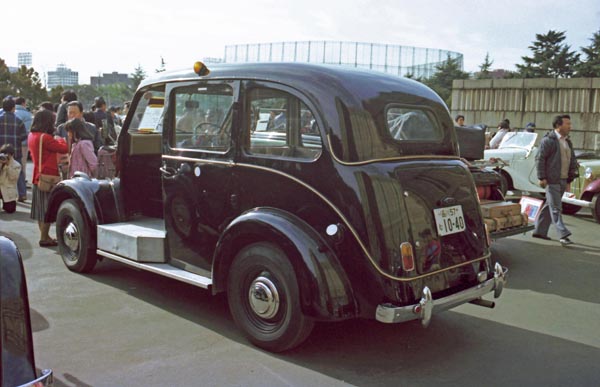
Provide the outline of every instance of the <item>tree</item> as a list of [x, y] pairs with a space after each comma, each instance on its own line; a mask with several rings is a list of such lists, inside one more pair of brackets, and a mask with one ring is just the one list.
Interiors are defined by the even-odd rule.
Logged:
[[530, 58], [526, 56], [522, 57], [524, 64], [518, 64], [516, 65], [522, 77], [527, 78], [533, 78], [552, 77], [556, 78], [561, 77], [565, 78], [570, 77], [574, 74], [575, 67], [579, 61], [579, 55], [570, 50], [570, 46], [563, 42], [565, 39], [565, 32], [559, 32], [551, 30], [546, 34], [536, 34], [536, 40], [530, 48], [533, 54]]
[[587, 47], [581, 47], [581, 50], [586, 57], [586, 59], [581, 61], [576, 67], [576, 76], [581, 77], [600, 77], [600, 29], [598, 32], [594, 33], [593, 37], [589, 39], [593, 42]]
[[489, 53], [486, 53], [486, 55], [483, 63], [479, 66], [480, 70], [476, 77], [478, 79], [487, 79], [491, 78], [491, 72], [490, 74], [491, 67], [493, 63], [493, 60], [490, 60]]
[[133, 96], [133, 91], [127, 87], [127, 85], [123, 83], [117, 83], [115, 84], [107, 85], [99, 87], [100, 94], [104, 97], [106, 101], [108, 106], [115, 106], [122, 105], [126, 101], [131, 100]]
[[27, 99], [30, 106], [36, 106], [45, 101], [48, 100], [48, 94], [47, 89], [43, 86], [38, 73], [32, 68], [28, 68], [23, 65], [18, 69], [16, 73], [11, 74], [13, 91], [15, 96], [19, 95], [24, 97]]
[[436, 73], [431, 78], [423, 80], [423, 83], [430, 87], [445, 101], [448, 106], [450, 106], [451, 100], [452, 84], [455, 79], [469, 79], [469, 74], [460, 69], [459, 58], [453, 59], [448, 55], [447, 59], [436, 67]]
[[133, 90], [136, 90], [141, 82], [143, 80], [146, 78], [146, 74], [142, 67], [138, 64], [138, 66], [134, 69], [134, 73], [131, 74], [132, 82], [132, 86]]
[[61, 101], [61, 94], [63, 93], [64, 89], [63, 85], [59, 85], [57, 86], [52, 88], [49, 93], [49, 101], [53, 103], [60, 103]]
[[12, 89], [11, 75], [7, 66], [4, 60], [0, 58], [0, 99], [2, 99], [8, 95], [13, 95], [14, 93]]

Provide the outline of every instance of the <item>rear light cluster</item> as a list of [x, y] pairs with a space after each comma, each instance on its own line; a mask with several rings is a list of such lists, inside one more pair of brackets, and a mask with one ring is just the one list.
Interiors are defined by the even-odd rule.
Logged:
[[408, 242], [403, 242], [400, 247], [401, 247], [402, 267], [405, 272], [415, 271], [415, 263], [412, 245]]

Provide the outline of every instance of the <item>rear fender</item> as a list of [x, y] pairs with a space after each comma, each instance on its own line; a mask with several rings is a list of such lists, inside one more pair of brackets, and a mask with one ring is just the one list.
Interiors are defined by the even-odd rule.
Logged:
[[336, 255], [317, 232], [301, 219], [287, 212], [271, 208], [256, 208], [243, 214], [231, 222], [223, 233], [218, 243], [213, 262], [213, 292], [226, 291], [229, 270], [236, 255], [244, 246], [261, 240], [277, 244], [286, 254], [294, 268], [300, 289], [301, 304], [304, 313], [314, 318], [327, 320], [348, 318], [357, 315], [357, 308], [350, 283]]

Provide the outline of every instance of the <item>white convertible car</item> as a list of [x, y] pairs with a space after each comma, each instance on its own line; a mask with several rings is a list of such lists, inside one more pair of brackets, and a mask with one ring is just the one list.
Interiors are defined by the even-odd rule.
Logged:
[[544, 190], [538, 185], [537, 172], [535, 166], [535, 160], [538, 150], [539, 137], [537, 133], [523, 132], [511, 132], [506, 134], [498, 149], [489, 149], [484, 151], [484, 160], [497, 160], [506, 165], [499, 171], [504, 179], [503, 185], [509, 190], [516, 190], [523, 191], [524, 194], [537, 196], [543, 194]]

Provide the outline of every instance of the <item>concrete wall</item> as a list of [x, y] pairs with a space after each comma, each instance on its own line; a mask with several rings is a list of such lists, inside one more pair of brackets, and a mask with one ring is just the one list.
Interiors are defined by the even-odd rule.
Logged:
[[600, 78], [580, 78], [564, 79], [545, 78], [541, 79], [498, 79], [476, 80], [455, 80], [453, 84], [451, 113], [453, 117], [463, 113], [466, 125], [484, 123], [494, 129], [503, 118], [509, 118], [512, 128], [522, 128], [529, 122], [535, 122], [538, 132], [544, 133], [552, 128], [552, 118], [558, 114], [571, 114], [572, 128], [571, 137], [576, 148], [581, 149], [600, 149]]

